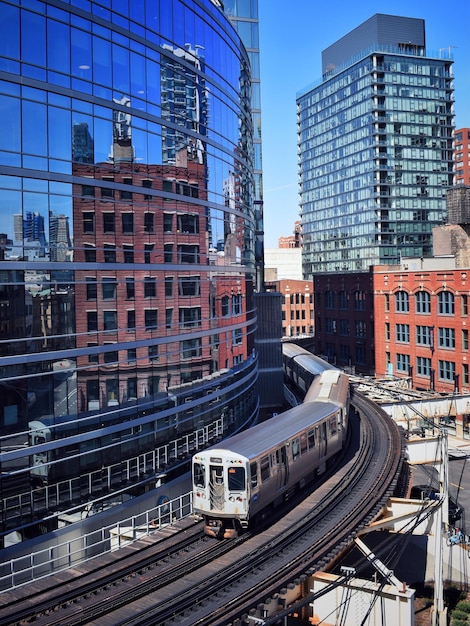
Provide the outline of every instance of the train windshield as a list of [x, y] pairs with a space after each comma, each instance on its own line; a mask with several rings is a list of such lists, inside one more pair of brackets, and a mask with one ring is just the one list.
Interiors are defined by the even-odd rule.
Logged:
[[194, 485], [201, 488], [205, 487], [205, 468], [202, 464], [195, 462], [193, 468], [193, 477]]
[[228, 489], [231, 491], [241, 491], [245, 489], [245, 469], [241, 467], [231, 467], [228, 471]]

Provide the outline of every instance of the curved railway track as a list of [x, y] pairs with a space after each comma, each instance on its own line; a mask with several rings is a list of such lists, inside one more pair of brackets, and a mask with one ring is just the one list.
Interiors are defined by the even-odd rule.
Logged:
[[144, 550], [128, 549], [109, 555], [107, 568], [80, 568], [49, 579], [48, 587], [35, 596], [30, 586], [25, 589], [29, 598], [19, 601], [19, 590], [4, 595], [1, 599], [12, 602], [0, 608], [0, 625], [31, 624], [38, 626], [96, 624], [100, 626], [117, 626], [179, 624], [202, 625], [245, 624], [247, 611], [273, 597], [294, 580], [313, 569], [321, 569], [351, 542], [357, 532], [377, 515], [388, 497], [393, 493], [401, 467], [403, 440], [395, 424], [381, 409], [356, 392], [353, 396], [353, 404], [360, 413], [360, 420], [351, 419], [352, 442], [339, 468], [301, 503], [275, 524], [256, 534], [247, 533], [235, 541], [220, 541], [202, 537], [200, 527], [186, 522], [184, 531], [172, 534], [171, 540], [146, 544]]

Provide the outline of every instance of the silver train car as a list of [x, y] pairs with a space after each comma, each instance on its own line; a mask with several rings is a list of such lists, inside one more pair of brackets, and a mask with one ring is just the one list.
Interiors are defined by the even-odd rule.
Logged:
[[311, 482], [315, 476], [325, 471], [328, 461], [340, 451], [345, 443], [348, 425], [349, 395], [349, 377], [337, 369], [328, 369], [317, 377], [308, 392], [308, 399], [302, 404], [234, 436], [193, 456], [192, 463], [193, 497], [193, 510], [196, 518], [203, 519], [205, 534], [221, 538], [232, 538], [283, 503], [296, 490]]
[[336, 369], [331, 364], [294, 343], [285, 342], [282, 344], [283, 362], [283, 371], [287, 383], [292, 385], [295, 389], [303, 394], [306, 394], [314, 379], [327, 369]]

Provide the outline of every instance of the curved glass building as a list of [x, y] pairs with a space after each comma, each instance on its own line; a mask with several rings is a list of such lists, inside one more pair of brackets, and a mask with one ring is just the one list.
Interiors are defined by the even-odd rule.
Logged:
[[56, 528], [57, 513], [119, 495], [138, 495], [155, 486], [156, 475], [176, 476], [192, 453], [248, 424], [257, 414], [257, 355], [253, 347], [256, 318], [253, 302], [255, 263], [254, 159], [250, 67], [246, 51], [217, 0], [47, 0], [39, 2], [1, 2], [0, 103], [4, 125], [0, 140], [0, 495], [2, 502], [1, 537], [13, 532], [22, 539]]

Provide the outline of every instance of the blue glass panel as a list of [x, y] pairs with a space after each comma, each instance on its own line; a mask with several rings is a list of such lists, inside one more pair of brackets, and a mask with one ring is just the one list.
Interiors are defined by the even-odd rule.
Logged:
[[103, 120], [98, 118], [99, 119], [95, 119], [94, 130], [95, 134], [94, 135], [95, 161], [97, 163], [108, 162], [113, 140], [113, 131], [112, 122]]
[[47, 134], [46, 136], [47, 125], [46, 106], [42, 104], [27, 101], [23, 101], [22, 106], [22, 148], [24, 153], [45, 156], [47, 155]]
[[19, 8], [4, 4], [0, 13], [0, 31], [2, 35], [0, 38], [0, 55], [15, 58], [19, 58]]
[[130, 56], [131, 88], [131, 94], [136, 95], [142, 98], [145, 96], [145, 60], [142, 55], [136, 54], [135, 52], [131, 52]]
[[27, 63], [44, 66], [46, 65], [46, 36], [45, 17], [25, 11], [22, 15], [21, 24], [21, 50], [22, 60]]
[[95, 37], [93, 40], [93, 71], [94, 81], [103, 85], [111, 86], [111, 43], [99, 37]]
[[123, 47], [113, 44], [112, 47], [113, 69], [113, 86], [114, 90], [122, 92], [124, 94], [130, 93], [129, 62], [129, 51]]
[[47, 30], [48, 34], [47, 39], [47, 62], [48, 68], [59, 72], [70, 73], [70, 31], [68, 26], [59, 22], [49, 20]]
[[92, 63], [91, 40], [90, 34], [72, 27], [71, 33], [72, 51], [72, 74], [79, 78], [91, 81], [92, 77]]
[[49, 122], [48, 131], [49, 129], [49, 157], [59, 159], [66, 159], [70, 160], [72, 152], [70, 126], [71, 128], [71, 115], [69, 111], [49, 106], [48, 114]]

